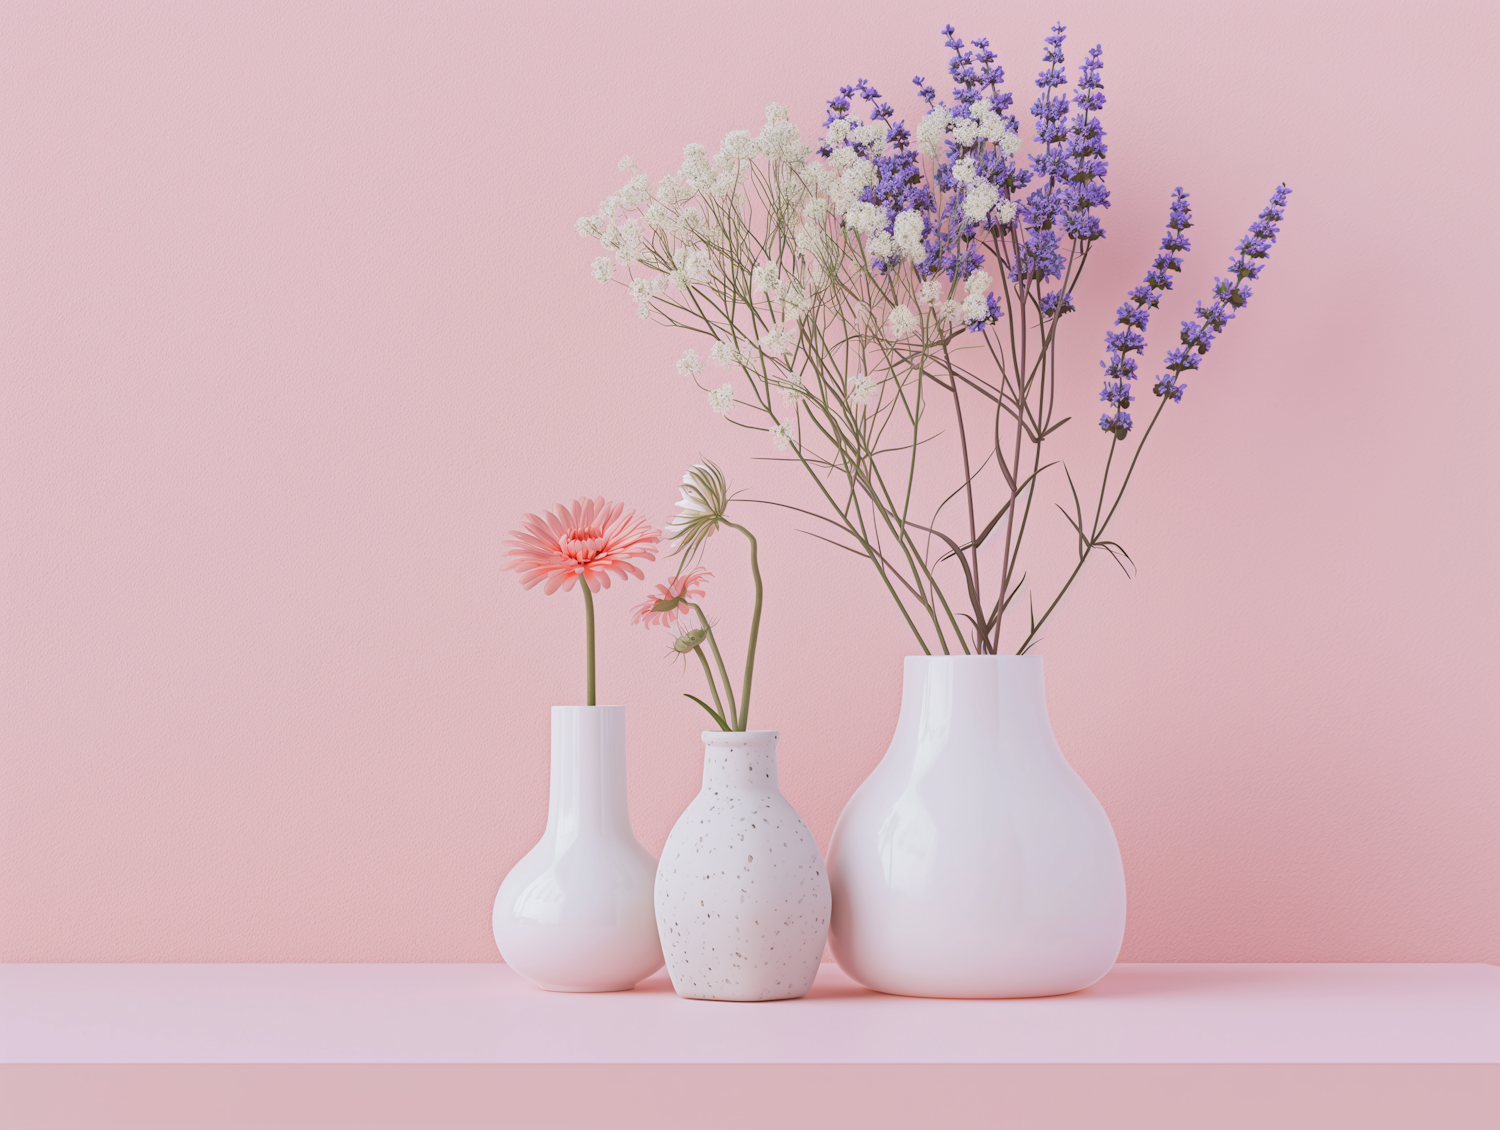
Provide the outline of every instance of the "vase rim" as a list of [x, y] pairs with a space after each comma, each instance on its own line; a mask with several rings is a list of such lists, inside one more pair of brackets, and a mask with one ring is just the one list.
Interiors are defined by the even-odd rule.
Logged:
[[1035, 654], [1022, 655], [1010, 654], [970, 655], [960, 654], [956, 655], [909, 655], [904, 658], [908, 661], [939, 661], [962, 662], [991, 661], [1023, 661], [1040, 663], [1043, 657]]
[[779, 739], [779, 731], [754, 729], [741, 731], [705, 730], [701, 732], [701, 737], [706, 745], [723, 745], [733, 740], [768, 739]]
[[586, 705], [564, 704], [559, 704], [552, 707], [553, 710], [575, 710], [584, 711], [607, 710], [623, 710], [626, 708], [621, 704], [610, 704], [590, 706]]

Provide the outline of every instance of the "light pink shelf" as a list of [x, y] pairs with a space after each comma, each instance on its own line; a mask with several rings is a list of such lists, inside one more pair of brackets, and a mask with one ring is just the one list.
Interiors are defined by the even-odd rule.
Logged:
[[575, 995], [542, 992], [499, 964], [397, 965], [68, 965], [17, 964], [0, 967], [0, 1061], [12, 1063], [747, 1064], [1480, 1064], [1500, 1062], [1500, 968], [1484, 965], [1385, 964], [1122, 965], [1090, 990], [1064, 997], [1009, 1001], [949, 1001], [883, 996], [859, 987], [832, 965], [824, 965], [811, 995], [799, 1001], [746, 1005], [681, 1000], [661, 973], [631, 993]]

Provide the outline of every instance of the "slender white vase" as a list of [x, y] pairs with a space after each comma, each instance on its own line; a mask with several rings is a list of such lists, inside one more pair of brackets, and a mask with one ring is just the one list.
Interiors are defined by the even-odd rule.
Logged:
[[633, 837], [626, 793], [625, 711], [623, 706], [553, 706], [551, 721], [551, 772], [548, 821], [541, 841], [507, 874], [494, 901], [493, 924], [495, 940], [506, 963], [545, 990], [569, 992], [604, 992], [630, 989], [664, 964], [651, 899], [656, 860]]
[[830, 921], [830, 891], [826, 866], [811, 831], [779, 791], [776, 758], [776, 731], [704, 732], [705, 756], [702, 790], [680, 817], [666, 841], [656, 875], [655, 902], [659, 931], [673, 988], [683, 997], [708, 1000], [761, 1001], [800, 997], [808, 991], [819, 968]]
[[832, 837], [829, 860], [834, 900], [831, 949], [843, 970], [870, 988], [893, 994], [939, 997], [1023, 997], [1061, 994], [1088, 987], [1111, 969], [1122, 943], [1126, 906], [1123, 870], [1115, 836], [1104, 810], [1064, 758], [1054, 738], [1046, 710], [1042, 660], [1032, 656], [906, 657], [901, 712], [888, 753], [846, 805]]

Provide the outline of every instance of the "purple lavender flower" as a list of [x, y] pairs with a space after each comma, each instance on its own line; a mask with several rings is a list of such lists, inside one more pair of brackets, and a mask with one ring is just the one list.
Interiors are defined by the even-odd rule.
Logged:
[[1158, 307], [1161, 294], [1172, 288], [1172, 274], [1182, 269], [1181, 253], [1190, 250], [1190, 242], [1184, 233], [1192, 226], [1188, 194], [1179, 186], [1173, 194], [1166, 234], [1143, 284], [1129, 291], [1126, 302], [1117, 311], [1116, 325], [1126, 328], [1106, 332], [1108, 360], [1100, 365], [1105, 368], [1106, 382], [1100, 399], [1117, 407], [1113, 417], [1106, 413], [1100, 420], [1100, 428], [1123, 441], [1131, 429], [1130, 416], [1123, 410], [1130, 402], [1129, 382], [1137, 377], [1137, 354], [1144, 350], [1146, 343], [1144, 333], [1149, 323], [1151, 310]]
[[1195, 321], [1182, 323], [1180, 346], [1167, 353], [1164, 366], [1170, 375], [1158, 376], [1152, 392], [1166, 400], [1180, 403], [1185, 386], [1179, 382], [1182, 372], [1199, 369], [1200, 358], [1208, 352], [1217, 336], [1235, 316], [1235, 312], [1247, 303], [1251, 292], [1244, 284], [1246, 280], [1257, 278], [1279, 230], [1278, 223], [1282, 218], [1290, 191], [1284, 184], [1277, 188], [1268, 204], [1235, 248], [1236, 256], [1230, 263], [1231, 279], [1215, 279], [1212, 302], [1206, 306], [1200, 301], [1194, 311]]
[[1105, 431], [1114, 434], [1117, 440], [1124, 440], [1129, 433], [1133, 425], [1129, 413], [1118, 409], [1112, 417], [1108, 412], [1100, 417], [1100, 427]]
[[1052, 291], [1043, 296], [1040, 306], [1042, 315], [1044, 319], [1050, 320], [1063, 314], [1074, 312], [1075, 308], [1072, 302], [1071, 292], [1061, 294], [1057, 291]]

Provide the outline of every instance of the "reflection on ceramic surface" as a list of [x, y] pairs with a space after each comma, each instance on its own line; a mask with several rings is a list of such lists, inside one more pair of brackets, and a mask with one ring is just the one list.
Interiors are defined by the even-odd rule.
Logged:
[[630, 824], [626, 792], [625, 715], [623, 706], [553, 707], [550, 798], [547, 827], [540, 841], [507, 875], [495, 899], [492, 928], [503, 958], [518, 972], [546, 990], [579, 992], [629, 990], [664, 964], [651, 900], [656, 861], [635, 839]]
[[835, 907], [830, 942], [842, 969], [872, 989], [906, 995], [954, 997], [1038, 996], [1077, 991], [1104, 976], [1118, 955], [1125, 922], [1125, 886], [1118, 846], [1104, 809], [1063, 758], [1047, 717], [1041, 657], [989, 656], [907, 657], [901, 713], [888, 753], [847, 804], [835, 830], [828, 859]]

